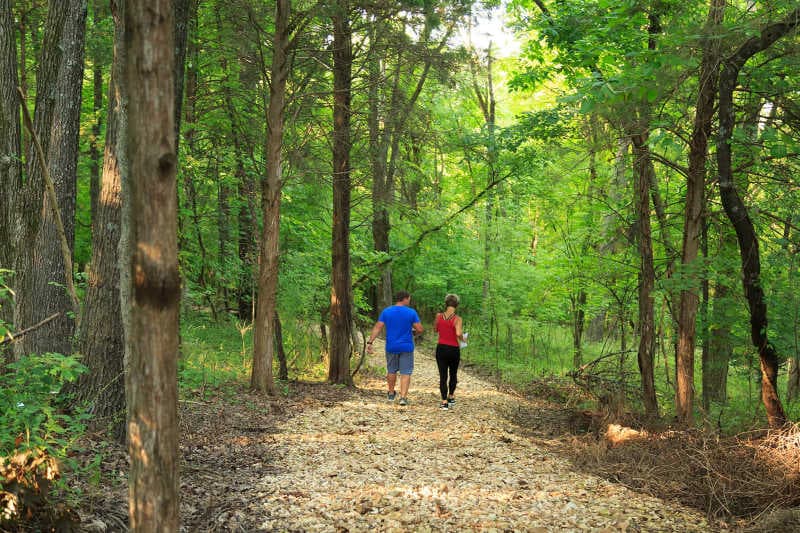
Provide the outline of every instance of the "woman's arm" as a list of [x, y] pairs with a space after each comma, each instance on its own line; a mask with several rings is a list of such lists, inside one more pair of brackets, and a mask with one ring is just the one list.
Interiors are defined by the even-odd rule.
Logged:
[[458, 339], [463, 341], [462, 319], [460, 316], [456, 316], [454, 323], [456, 335]]

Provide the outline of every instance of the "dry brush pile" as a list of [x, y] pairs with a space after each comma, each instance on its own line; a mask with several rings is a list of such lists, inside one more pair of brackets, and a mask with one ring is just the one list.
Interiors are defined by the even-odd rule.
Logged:
[[663, 499], [677, 501], [705, 512], [709, 519], [724, 525], [733, 522], [760, 530], [778, 530], [800, 529], [800, 515], [792, 509], [800, 506], [800, 426], [795, 425], [780, 431], [744, 434], [724, 438], [701, 431], [654, 431], [636, 430], [615, 424], [605, 424], [602, 431], [566, 439], [562, 447], [576, 465], [606, 478]]

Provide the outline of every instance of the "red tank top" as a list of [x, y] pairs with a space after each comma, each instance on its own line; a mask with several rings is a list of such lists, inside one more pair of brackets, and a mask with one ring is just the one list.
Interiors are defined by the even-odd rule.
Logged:
[[436, 315], [436, 328], [439, 334], [438, 344], [453, 346], [459, 346], [458, 340], [456, 335], [455, 320], [456, 315], [454, 314], [448, 319], [444, 318], [442, 312]]

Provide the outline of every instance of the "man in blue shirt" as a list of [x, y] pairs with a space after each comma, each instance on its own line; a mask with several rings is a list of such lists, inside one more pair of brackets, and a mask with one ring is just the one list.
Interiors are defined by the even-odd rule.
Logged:
[[404, 406], [408, 405], [407, 397], [413, 365], [414, 347], [413, 332], [419, 334], [423, 332], [423, 327], [416, 311], [409, 307], [411, 296], [407, 291], [399, 291], [394, 298], [395, 304], [383, 310], [373, 328], [367, 343], [367, 351], [372, 354], [372, 343], [385, 325], [386, 329], [386, 353], [388, 398], [392, 402], [396, 396], [395, 385], [398, 372], [400, 375], [400, 396], [399, 405]]

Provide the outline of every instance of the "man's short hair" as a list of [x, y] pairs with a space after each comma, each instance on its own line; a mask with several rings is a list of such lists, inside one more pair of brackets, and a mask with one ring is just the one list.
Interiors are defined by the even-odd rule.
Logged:
[[410, 297], [410, 293], [406, 291], [397, 291], [394, 296], [394, 300], [395, 302], [399, 302], [406, 299], [406, 298]]

